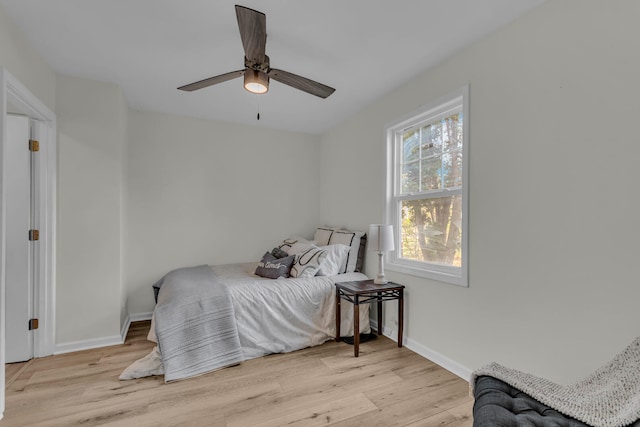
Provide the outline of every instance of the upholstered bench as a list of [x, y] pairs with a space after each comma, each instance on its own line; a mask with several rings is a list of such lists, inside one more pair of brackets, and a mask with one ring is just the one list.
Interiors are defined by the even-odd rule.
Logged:
[[[476, 381], [474, 391], [475, 401], [473, 411], [474, 427], [579, 427], [590, 426], [582, 422], [566, 416], [537, 401], [528, 395], [497, 379], [489, 376], [479, 376]], [[640, 427], [640, 420], [629, 426]]]

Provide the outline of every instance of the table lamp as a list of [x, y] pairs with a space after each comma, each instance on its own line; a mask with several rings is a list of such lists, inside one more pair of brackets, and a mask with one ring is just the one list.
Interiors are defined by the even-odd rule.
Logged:
[[384, 253], [395, 249], [394, 244], [393, 225], [371, 224], [369, 230], [369, 235], [368, 239], [369, 243], [369, 250], [376, 251], [378, 252], [378, 273], [373, 282], [377, 284], [384, 284], [388, 283], [384, 275]]

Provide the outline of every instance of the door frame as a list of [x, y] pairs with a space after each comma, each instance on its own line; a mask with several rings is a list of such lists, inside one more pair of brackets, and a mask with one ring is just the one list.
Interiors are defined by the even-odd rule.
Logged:
[[36, 213], [40, 229], [40, 241], [37, 264], [39, 273], [34, 284], [34, 315], [39, 318], [40, 328], [34, 331], [34, 357], [41, 357], [54, 354], [55, 336], [56, 240], [56, 188], [57, 166], [56, 115], [4, 68], [0, 68], [0, 243], [0, 389], [0, 420], [4, 412], [5, 371], [5, 334], [6, 248], [6, 232], [4, 177], [4, 154], [7, 141], [5, 120], [8, 112], [8, 104], [15, 106], [23, 113], [41, 123], [39, 127], [41, 134], [40, 154], [37, 159], [40, 172], [37, 183], [39, 212]]

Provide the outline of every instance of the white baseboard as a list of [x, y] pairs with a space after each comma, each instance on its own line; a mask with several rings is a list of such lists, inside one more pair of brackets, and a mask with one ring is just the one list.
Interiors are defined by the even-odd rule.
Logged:
[[151, 320], [152, 316], [152, 312], [148, 312], [144, 313], [139, 313], [129, 314], [126, 318], [121, 329], [121, 338], [123, 343], [125, 342], [128, 331], [132, 322], [141, 321]]
[[57, 344], [55, 345], [54, 354], [60, 354], [91, 349], [115, 345], [119, 345], [124, 343], [131, 323], [138, 321], [150, 320], [152, 316], [151, 312], [147, 313], [137, 313], [128, 315], [124, 322], [119, 335], [91, 339]]
[[[468, 382], [471, 378], [472, 370], [427, 347], [420, 343], [405, 336], [403, 339], [403, 345], [416, 353], [440, 366]], [[392, 330], [383, 326], [383, 335], [396, 342], [397, 342], [397, 330]], [[371, 319], [371, 329], [377, 331], [377, 321]]]
[[143, 313], [134, 313], [129, 315], [130, 321], [133, 322], [151, 320], [153, 312], [145, 312]]
[[124, 343], [126, 339], [126, 336], [128, 332], [131, 322], [131, 316], [129, 315], [128, 314], [122, 326], [120, 334], [122, 343]]
[[91, 349], [115, 345], [123, 344], [123, 341], [120, 335], [113, 335], [115, 336], [97, 338], [63, 343], [55, 344], [54, 355]]

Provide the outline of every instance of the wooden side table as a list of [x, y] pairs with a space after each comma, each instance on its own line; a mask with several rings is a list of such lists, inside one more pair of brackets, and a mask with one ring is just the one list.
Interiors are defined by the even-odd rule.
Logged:
[[382, 302], [392, 300], [398, 300], [398, 347], [402, 347], [404, 290], [405, 286], [396, 283], [390, 282], [386, 284], [375, 284], [373, 280], [342, 282], [336, 283], [336, 342], [341, 340], [340, 332], [341, 314], [341, 300], [343, 299], [352, 303], [354, 311], [354, 356], [359, 357], [359, 344], [360, 338], [359, 329], [359, 304], [377, 302], [378, 320], [378, 335], [382, 335]]

